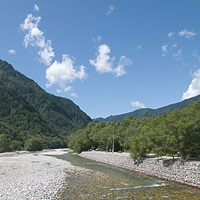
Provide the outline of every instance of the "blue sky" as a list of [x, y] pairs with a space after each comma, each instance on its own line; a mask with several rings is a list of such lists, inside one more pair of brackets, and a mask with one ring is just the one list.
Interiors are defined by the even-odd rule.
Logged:
[[84, 111], [93, 118], [126, 113], [142, 107], [157, 108], [200, 94], [200, 0], [194, 0], [77, 0], [53, 0], [49, 1], [1, 0], [0, 5], [0, 47], [0, 58], [12, 64], [14, 68], [35, 81], [48, 92], [53, 94], [71, 99]]

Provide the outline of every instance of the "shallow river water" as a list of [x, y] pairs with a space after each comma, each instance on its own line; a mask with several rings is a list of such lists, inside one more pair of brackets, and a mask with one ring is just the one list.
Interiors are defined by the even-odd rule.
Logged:
[[101, 163], [80, 157], [71, 153], [69, 153], [59, 156], [55, 157], [66, 160], [72, 163], [72, 165], [89, 169], [85, 172], [68, 172], [69, 177], [67, 177], [67, 184], [59, 193], [60, 199], [69, 200], [83, 199], [87, 200], [106, 199], [132, 199], [136, 200], [145, 199], [156, 199], [191, 200], [200, 200], [200, 189], [195, 188], [188, 186], [170, 182], [164, 181], [147, 176], [142, 175], [126, 170]]

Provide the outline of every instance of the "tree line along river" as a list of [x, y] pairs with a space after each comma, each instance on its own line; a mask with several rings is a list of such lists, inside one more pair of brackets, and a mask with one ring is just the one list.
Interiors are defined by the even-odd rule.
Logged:
[[106, 199], [132, 199], [136, 200], [145, 199], [155, 199], [192, 200], [200, 200], [200, 189], [176, 183], [161, 180], [126, 170], [116, 167], [97, 162], [92, 160], [86, 159], [72, 153], [67, 153], [67, 154], [56, 156], [57, 158], [69, 161], [73, 165], [78, 167], [82, 167], [88, 170], [81, 172], [75, 171], [67, 173], [67, 185], [62, 188], [59, 192], [59, 199], [70, 200], [83, 199], [87, 200]]

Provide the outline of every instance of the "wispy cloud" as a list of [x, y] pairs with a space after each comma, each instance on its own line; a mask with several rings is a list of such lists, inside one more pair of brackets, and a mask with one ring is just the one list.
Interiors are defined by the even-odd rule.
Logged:
[[184, 94], [183, 92], [182, 100], [190, 98], [196, 96], [200, 94], [200, 69], [199, 69], [192, 75], [194, 76], [192, 81], [189, 86], [187, 91]]
[[166, 53], [167, 51], [167, 47], [169, 46], [165, 44], [161, 46], [162, 52]]
[[34, 6], [34, 11], [39, 12], [39, 7], [36, 3]]
[[8, 54], [14, 55], [12, 54], [16, 54], [16, 50], [12, 49], [11, 48], [8, 52], [10, 53]]
[[39, 49], [38, 52], [38, 54], [40, 57], [39, 61], [47, 66], [49, 66], [51, 63], [53, 57], [55, 57], [55, 54], [51, 45], [51, 40], [46, 41], [44, 34], [38, 27], [39, 22], [41, 21], [41, 17], [35, 17], [31, 14], [28, 14], [26, 19], [23, 21], [25, 22], [20, 25], [20, 29], [24, 31], [26, 34], [24, 37], [24, 45], [26, 49], [29, 46], [35, 47]]
[[181, 60], [182, 54], [182, 49], [180, 49], [172, 55], [174, 56], [173, 57], [177, 60]]
[[142, 103], [138, 101], [131, 101], [131, 105], [136, 108], [146, 108], [146, 106]]
[[78, 97], [77, 93], [72, 92], [71, 95], [73, 97], [78, 98]]
[[167, 44], [163, 44], [161, 47], [162, 54], [163, 58], [166, 54], [167, 52], [167, 50], [168, 45]]
[[200, 56], [197, 51], [193, 51], [192, 55], [196, 60], [197, 58], [200, 63]]
[[176, 43], [172, 44], [172, 48], [176, 48], [178, 45], [179, 44]]
[[181, 37], [185, 37], [186, 39], [190, 39], [194, 36], [198, 34], [192, 31], [187, 31], [187, 29], [185, 29], [181, 31], [177, 34]]
[[116, 8], [112, 5], [111, 4], [108, 8], [108, 12], [107, 10], [106, 15], [110, 15], [110, 14], [114, 13], [115, 9]]
[[143, 46], [139, 45], [134, 49], [139, 50], [143, 49], [142, 48], [142, 47]]
[[97, 56], [95, 60], [89, 60], [90, 64], [94, 66], [96, 68], [97, 72], [102, 73], [111, 73], [115, 74], [116, 77], [121, 76], [125, 74], [126, 74], [125, 67], [126, 66], [132, 64], [132, 61], [128, 58], [124, 56], [121, 56], [118, 64], [116, 68], [113, 67], [115, 59], [115, 57], [110, 58], [112, 57], [110, 55], [111, 51], [108, 45], [104, 44], [101, 44], [98, 49], [98, 53], [96, 53], [96, 57]]
[[116, 77], [122, 76], [122, 75], [126, 74], [125, 67], [126, 66], [131, 65], [132, 63], [132, 61], [128, 58], [124, 56], [121, 56], [119, 62], [119, 63], [115, 69], [113, 69], [113, 71]]
[[94, 42], [99, 42], [97, 43], [101, 42], [102, 39], [101, 36], [97, 36], [99, 37], [93, 39]]
[[[71, 83], [78, 79], [82, 80], [88, 76], [88, 75], [85, 71], [85, 66], [82, 65], [78, 67], [74, 66], [75, 61], [71, 58], [70, 57], [69, 55], [65, 54], [62, 57], [62, 62], [56, 61], [55, 60], [53, 64], [51, 64], [52, 60], [55, 56], [55, 52], [53, 50], [51, 40], [46, 40], [46, 39], [43, 32], [38, 28], [39, 22], [41, 21], [41, 17], [36, 17], [31, 14], [28, 14], [26, 18], [22, 24], [20, 25], [20, 29], [26, 33], [24, 37], [23, 43], [26, 49], [27, 48], [31, 46], [31, 47], [35, 47], [39, 56], [39, 61], [48, 67], [46, 70], [46, 77], [48, 81], [46, 85], [46, 87], [50, 87], [54, 84], [59, 86], [59, 89], [57, 89], [58, 94], [59, 93], [63, 91], [69, 93], [72, 97], [76, 97], [77, 99], [78, 95], [77, 94], [73, 92], [73, 87], [68, 84]], [[34, 9], [35, 11], [39, 11], [39, 7], [35, 4]]]
[[171, 31], [171, 32], [168, 33], [168, 37], [171, 38], [173, 37], [175, 33]]

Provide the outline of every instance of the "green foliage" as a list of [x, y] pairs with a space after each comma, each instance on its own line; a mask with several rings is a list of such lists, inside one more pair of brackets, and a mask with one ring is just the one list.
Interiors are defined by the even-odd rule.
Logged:
[[11, 151], [12, 147], [11, 146], [11, 140], [7, 135], [3, 134], [1, 135], [0, 136], [0, 153], [5, 152]]
[[190, 157], [200, 156], [200, 99], [199, 101], [193, 102], [187, 107], [181, 110], [175, 109], [173, 112], [169, 112], [157, 117], [151, 117], [147, 114], [143, 117], [137, 119], [130, 116], [124, 118], [123, 122], [107, 122], [106, 124], [102, 122], [90, 122], [87, 127], [82, 127], [73, 135], [69, 138], [70, 147], [78, 152], [90, 149], [97, 149], [106, 151], [113, 149], [116, 151], [131, 151], [131, 156], [135, 159], [141, 159], [148, 153], [155, 153], [157, 156], [170, 155], [174, 157], [179, 152], [183, 158], [187, 156]]
[[80, 153], [83, 151], [86, 151], [90, 149], [91, 147], [91, 141], [88, 134], [85, 130], [85, 129], [82, 128], [78, 130], [74, 136], [71, 136], [70, 141], [68, 144], [69, 147], [75, 151], [75, 152]]
[[43, 142], [43, 148], [59, 148], [66, 147], [66, 136], [77, 130], [80, 125], [85, 126], [88, 122], [92, 121], [78, 106], [68, 99], [55, 96], [47, 93], [32, 80], [15, 70], [11, 65], [4, 61], [0, 60], [0, 126], [0, 137], [10, 143], [6, 146], [0, 146], [1, 152], [28, 149], [35, 149], [30, 145], [35, 141], [31, 138], [40, 138]]
[[30, 134], [39, 134], [43, 135], [52, 136], [58, 135], [56, 130], [46, 121], [43, 118], [22, 96], [17, 92], [9, 88], [4, 87], [0, 86], [0, 108], [1, 106], [0, 113], [0, 120], [10, 126], [15, 127], [19, 130], [28, 132]]
[[43, 149], [43, 145], [44, 143], [42, 139], [43, 138], [37, 137], [33, 137], [31, 138], [30, 138], [26, 141], [25, 146], [25, 150], [30, 151], [39, 151]]
[[[32, 112], [36, 112], [41, 115], [44, 120], [57, 129], [59, 133], [63, 135], [67, 135], [77, 130], [79, 125], [83, 124], [87, 125], [88, 123], [92, 121], [90, 117], [80, 110], [81, 109], [70, 100], [68, 99], [55, 96], [46, 92], [41, 88], [32, 80], [28, 78], [14, 69], [11, 65], [4, 61], [0, 60], [0, 85], [14, 90], [27, 102], [21, 107], [26, 106]], [[11, 107], [7, 106], [2, 113], [4, 115], [10, 113], [10, 108]], [[1, 114], [0, 117], [1, 120]], [[5, 98], [6, 100], [6, 95]]]

